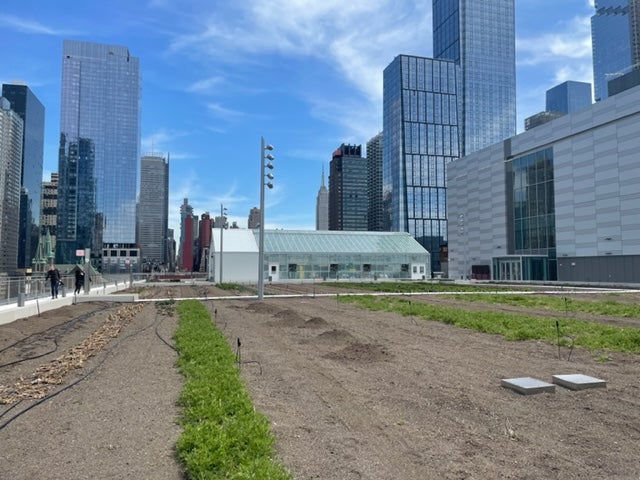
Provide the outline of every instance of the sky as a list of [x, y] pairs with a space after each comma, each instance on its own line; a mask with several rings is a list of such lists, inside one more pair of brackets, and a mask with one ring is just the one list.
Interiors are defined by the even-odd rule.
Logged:
[[[196, 214], [219, 215], [223, 204], [231, 221], [246, 229], [249, 209], [260, 204], [260, 137], [274, 146], [274, 188], [265, 192], [265, 228], [314, 229], [316, 197], [324, 168], [326, 186], [331, 153], [342, 143], [363, 145], [382, 129], [382, 77], [384, 68], [399, 54], [432, 56], [431, 0], [163, 0], [2, 0], [0, 15], [0, 82], [24, 81], [45, 106], [44, 180], [57, 170], [62, 43], [64, 38], [125, 46], [141, 61], [141, 154], [170, 155], [169, 227], [179, 239], [180, 206], [187, 197]], [[567, 80], [593, 82], [590, 19], [594, 12], [593, 0], [516, 0], [517, 129], [522, 132], [525, 118], [545, 109], [545, 90]]]

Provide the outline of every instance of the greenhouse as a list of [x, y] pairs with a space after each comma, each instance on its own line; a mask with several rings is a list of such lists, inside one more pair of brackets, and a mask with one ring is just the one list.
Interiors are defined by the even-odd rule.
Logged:
[[[412, 236], [404, 232], [289, 231], [285, 230], [266, 230], [264, 240], [264, 260], [263, 271], [264, 279], [269, 281], [320, 280], [360, 280], [395, 279], [420, 280], [430, 276], [430, 254]], [[210, 251], [209, 278], [215, 281], [257, 282], [259, 230], [230, 229], [222, 231], [222, 240], [220, 229], [214, 229]], [[219, 245], [223, 246], [221, 254]]]

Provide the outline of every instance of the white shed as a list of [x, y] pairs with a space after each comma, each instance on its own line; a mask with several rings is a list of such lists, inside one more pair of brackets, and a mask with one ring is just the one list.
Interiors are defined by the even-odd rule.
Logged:
[[209, 260], [208, 279], [217, 282], [234, 282], [239, 283], [253, 281], [257, 282], [258, 274], [259, 248], [253, 231], [246, 229], [228, 229], [212, 228], [211, 245], [209, 251]]

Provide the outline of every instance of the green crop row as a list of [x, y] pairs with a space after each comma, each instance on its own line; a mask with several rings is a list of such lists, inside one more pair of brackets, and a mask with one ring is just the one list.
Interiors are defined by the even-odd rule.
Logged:
[[238, 283], [230, 282], [223, 282], [215, 284], [217, 287], [223, 290], [241, 292], [252, 291], [254, 290], [249, 287]]
[[404, 298], [391, 297], [357, 296], [341, 295], [339, 301], [350, 302], [372, 311], [389, 311], [407, 315], [420, 317], [426, 320], [437, 321], [482, 332], [501, 335], [508, 340], [542, 340], [553, 344], [558, 341], [558, 326], [562, 343], [572, 341], [574, 345], [581, 346], [592, 351], [604, 349], [633, 353], [640, 353], [640, 329], [631, 327], [621, 327], [595, 322], [556, 317], [545, 317], [523, 314], [478, 310], [470, 310], [451, 307], [432, 305], [420, 302], [413, 302]]
[[[503, 287], [497, 286], [456, 284], [449, 282], [418, 282], [383, 281], [379, 282], [324, 282], [323, 285], [339, 288], [350, 289], [355, 289], [378, 292], [401, 293], [442, 292], [462, 291], [463, 292], [496, 292], [504, 289]], [[524, 287], [518, 287], [517, 290], [529, 290]]]
[[602, 301], [578, 300], [556, 295], [524, 295], [520, 294], [508, 295], [486, 294], [473, 294], [455, 295], [454, 293], [453, 297], [459, 300], [468, 301], [477, 301], [486, 303], [511, 305], [524, 307], [549, 309], [561, 312], [568, 312], [572, 311], [615, 316], [640, 318], [640, 305], [618, 302], [612, 299]]
[[210, 315], [203, 305], [194, 299], [178, 303], [179, 324], [174, 336], [179, 356], [177, 365], [186, 380], [178, 401], [182, 408], [181, 421], [184, 429], [177, 443], [178, 456], [190, 480], [221, 479], [238, 479], [292, 480], [283, 465], [274, 459], [273, 439], [266, 416], [256, 412], [237, 368], [234, 355], [223, 336], [211, 321]]

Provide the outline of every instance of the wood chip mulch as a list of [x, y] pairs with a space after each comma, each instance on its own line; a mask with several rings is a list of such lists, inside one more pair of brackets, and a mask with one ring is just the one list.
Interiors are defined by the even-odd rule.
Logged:
[[0, 404], [11, 404], [24, 399], [39, 399], [44, 397], [58, 385], [62, 384], [66, 375], [70, 372], [83, 367], [85, 361], [95, 355], [107, 345], [111, 339], [117, 337], [125, 326], [129, 324], [139, 311], [143, 308], [142, 304], [124, 305], [115, 312], [109, 314], [102, 325], [81, 343], [72, 347], [63, 354], [47, 363], [41, 365], [27, 378], [22, 377], [12, 385], [0, 385]]

